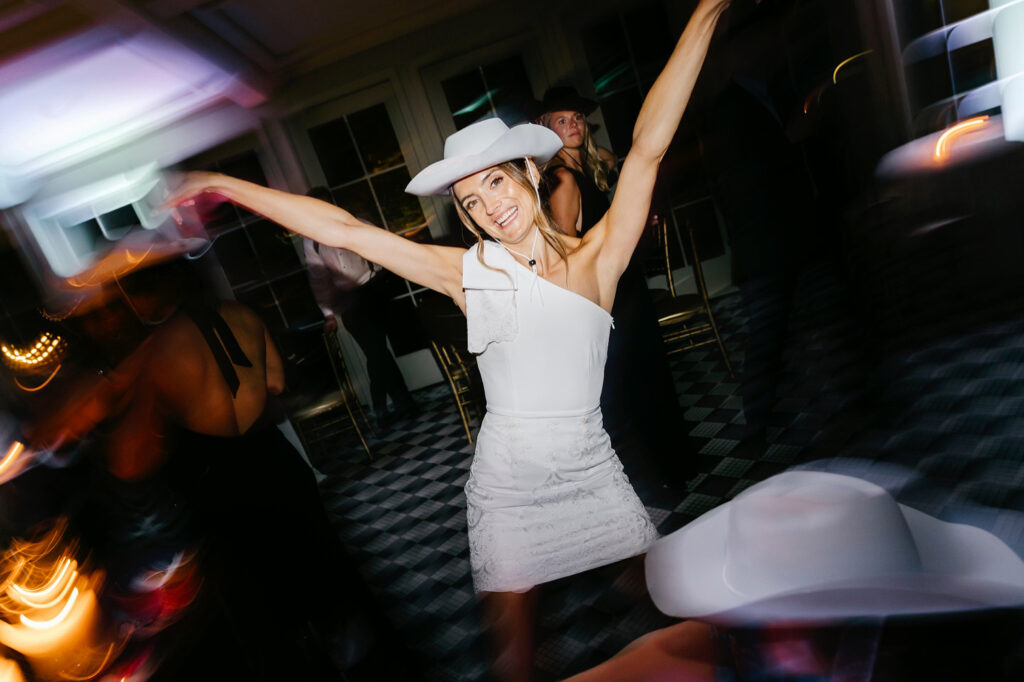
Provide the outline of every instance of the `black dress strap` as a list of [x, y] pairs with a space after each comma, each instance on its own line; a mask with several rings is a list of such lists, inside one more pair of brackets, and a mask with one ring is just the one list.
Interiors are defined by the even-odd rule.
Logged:
[[237, 396], [240, 380], [233, 366], [249, 367], [253, 366], [240, 346], [229, 326], [216, 310], [206, 305], [195, 305], [187, 308], [185, 312], [196, 325], [203, 336], [233, 396]]
[[591, 178], [580, 170], [565, 166], [575, 178], [581, 197], [581, 222], [580, 237], [584, 234], [598, 222], [608, 210], [610, 205], [607, 194], [600, 190]]

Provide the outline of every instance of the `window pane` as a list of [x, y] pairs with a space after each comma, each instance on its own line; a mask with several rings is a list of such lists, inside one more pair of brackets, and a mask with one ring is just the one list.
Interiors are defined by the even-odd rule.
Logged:
[[352, 181], [362, 176], [363, 171], [344, 118], [339, 119], [310, 128], [308, 132], [312, 145], [316, 153], [328, 184], [332, 186]]
[[278, 280], [274, 281], [271, 286], [276, 295], [280, 308], [288, 327], [293, 328], [314, 324], [322, 320], [322, 314], [317, 306], [308, 283], [307, 273], [300, 272]]
[[411, 179], [407, 168], [402, 167], [375, 177], [371, 180], [385, 218], [387, 228], [395, 233], [423, 223], [425, 219], [418, 198], [403, 191]]
[[348, 121], [360, 152], [367, 172], [373, 173], [404, 164], [404, 159], [386, 108], [383, 103], [348, 116]]
[[367, 179], [342, 187], [335, 187], [330, 190], [337, 205], [348, 211], [358, 218], [365, 220], [379, 226], [383, 226], [383, 220], [377, 208]]
[[622, 159], [628, 152], [632, 142], [632, 131], [641, 106], [639, 89], [633, 88], [616, 94], [602, 102], [601, 108], [607, 127], [609, 138], [614, 152]]
[[256, 152], [251, 150], [223, 160], [214, 164], [215, 168], [228, 175], [262, 185], [268, 185], [263, 169]]
[[952, 86], [947, 55], [944, 50], [941, 54], [908, 65], [906, 69], [908, 91], [912, 112], [916, 115], [922, 108], [952, 95]]
[[989, 39], [978, 43], [975, 43], [949, 53], [954, 82], [954, 86], [957, 93], [962, 93], [990, 82], [996, 79], [996, 72], [993, 42]]
[[518, 55], [483, 67], [485, 82], [491, 93], [491, 102], [494, 113], [509, 126], [527, 120], [527, 105], [533, 102], [533, 93], [522, 60]]
[[262, 275], [258, 262], [243, 229], [239, 229], [222, 235], [215, 240], [212, 248], [232, 287], [237, 287], [261, 279]]
[[245, 228], [257, 254], [259, 262], [265, 275], [271, 278], [300, 268], [301, 264], [289, 233], [278, 225], [269, 221], [262, 220]]
[[989, 9], [989, 0], [943, 0], [943, 4], [946, 24], [952, 23], [969, 17]]
[[587, 61], [594, 79], [594, 89], [597, 96], [602, 100], [616, 92], [635, 86], [636, 82], [630, 61], [629, 51], [617, 16], [582, 31], [582, 38]]
[[482, 78], [478, 68], [444, 80], [441, 85], [457, 129], [461, 129], [479, 119], [487, 117], [491, 113], [490, 106]]
[[674, 43], [668, 29], [669, 23], [663, 6], [659, 3], [653, 3], [624, 16], [625, 27], [635, 66], [645, 93], [664, 67]]
[[943, 26], [942, 16], [943, 12], [939, 0], [907, 0], [903, 2], [897, 2], [893, 4], [901, 31], [901, 46], [905, 46], [914, 39]]

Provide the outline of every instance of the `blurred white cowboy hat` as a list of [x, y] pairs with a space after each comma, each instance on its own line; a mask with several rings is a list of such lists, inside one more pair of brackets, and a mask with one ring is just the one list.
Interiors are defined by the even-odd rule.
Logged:
[[1024, 561], [999, 538], [975, 526], [945, 522], [896, 502], [886, 489], [852, 476], [810, 471], [793, 471], [771, 477], [656, 543], [646, 557], [646, 574], [651, 596], [658, 608], [668, 615], [732, 624], [766, 622], [816, 622], [868, 617], [954, 612], [975, 609], [1024, 605]]
[[198, 257], [204, 254], [211, 244], [209, 240], [196, 237], [170, 236], [160, 232], [143, 231], [132, 233], [121, 239], [89, 267], [73, 276], [65, 278], [49, 293], [42, 314], [49, 319], [62, 319], [67, 316], [81, 314], [105, 303], [112, 291], [107, 285], [138, 271], [180, 257]]
[[446, 138], [443, 159], [427, 166], [412, 179], [406, 188], [409, 193], [422, 196], [443, 194], [457, 181], [469, 175], [504, 162], [529, 156], [537, 163], [544, 163], [554, 156], [563, 145], [557, 133], [543, 126], [532, 124], [522, 124], [510, 128], [498, 118], [491, 118], [474, 123]]

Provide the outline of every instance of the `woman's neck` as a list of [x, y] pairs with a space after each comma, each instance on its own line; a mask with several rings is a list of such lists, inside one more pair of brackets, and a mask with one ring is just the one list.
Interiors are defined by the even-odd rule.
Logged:
[[569, 168], [576, 170], [583, 171], [582, 154], [580, 147], [574, 148], [564, 147], [558, 152]]
[[561, 258], [559, 254], [544, 237], [539, 227], [535, 224], [532, 230], [527, 234], [526, 238], [513, 245], [502, 244], [507, 251], [517, 260], [527, 267], [532, 269], [531, 260], [536, 263], [537, 273], [543, 277], [549, 276], [556, 269]]

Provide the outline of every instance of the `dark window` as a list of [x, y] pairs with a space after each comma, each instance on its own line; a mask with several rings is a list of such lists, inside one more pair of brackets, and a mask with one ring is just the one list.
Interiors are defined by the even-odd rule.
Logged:
[[909, 0], [895, 4], [902, 42], [906, 46], [904, 64], [909, 102], [914, 120], [914, 132], [918, 136], [934, 132], [957, 122], [961, 117], [959, 103], [967, 93], [995, 81], [997, 77], [992, 39], [987, 39], [951, 50], [945, 40], [950, 33], [949, 27], [945, 32], [937, 31], [989, 9], [988, 0]]
[[674, 44], [666, 14], [661, 3], [652, 3], [627, 12], [619, 13], [585, 29], [581, 35], [587, 60], [593, 79], [595, 93], [599, 101], [613, 149], [621, 158], [627, 153], [631, 144], [633, 127], [644, 97], [665, 64]]
[[[426, 221], [418, 198], [404, 191], [411, 177], [394, 128], [385, 104], [380, 103], [308, 129], [309, 137], [328, 184], [331, 200], [358, 218], [397, 233], [402, 233], [424, 227]], [[284, 283], [275, 283], [278, 304], [287, 318], [297, 320], [320, 320], [319, 308], [307, 306], [301, 292], [309, 290], [305, 282], [296, 278], [288, 281], [292, 289], [285, 288]], [[427, 346], [422, 336], [409, 333], [406, 325], [395, 322], [395, 333], [390, 337], [395, 354], [400, 355]], [[392, 275], [378, 274], [394, 284], [394, 308], [401, 309], [415, 305], [415, 295], [424, 290]]]
[[466, 72], [446, 79], [441, 83], [456, 129], [461, 129], [481, 119], [493, 117], [501, 118], [509, 126], [525, 121], [533, 98], [532, 89], [521, 58], [514, 56], [483, 66], [478, 66]]
[[395, 232], [400, 232], [425, 223], [425, 218], [417, 198], [404, 192], [409, 177], [405, 160], [385, 105], [378, 104], [309, 129], [308, 134], [336, 204], [343, 207], [357, 217]]
[[[219, 204], [205, 225], [213, 241], [212, 248], [237, 300], [256, 310], [275, 337], [284, 329], [305, 326], [318, 321], [320, 316], [306, 278], [305, 268], [297, 254], [295, 241], [299, 238], [278, 225], [228, 203]], [[250, 150], [215, 162], [183, 163], [184, 168], [214, 170], [265, 185], [266, 178], [256, 151]]]

